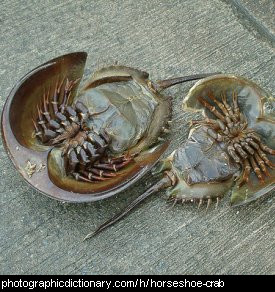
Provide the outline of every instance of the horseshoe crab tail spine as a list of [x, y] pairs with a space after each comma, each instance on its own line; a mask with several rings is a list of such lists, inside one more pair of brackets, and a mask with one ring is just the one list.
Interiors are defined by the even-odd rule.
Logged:
[[124, 217], [133, 209], [143, 201], [151, 195], [155, 194], [157, 192], [162, 189], [168, 188], [174, 184], [174, 180], [167, 172], [167, 175], [165, 175], [156, 183], [148, 189], [148, 190], [133, 201], [120, 212], [110, 219], [105, 222], [101, 225], [93, 232], [89, 233], [84, 239], [85, 240], [89, 238], [93, 237], [101, 232], [108, 227], [112, 226], [113, 225], [118, 221]]
[[190, 81], [202, 79], [213, 75], [221, 74], [221, 72], [218, 72], [214, 73], [206, 73], [191, 75], [175, 78], [163, 80], [159, 80], [154, 84], [157, 91], [161, 91], [177, 84], [178, 84]]

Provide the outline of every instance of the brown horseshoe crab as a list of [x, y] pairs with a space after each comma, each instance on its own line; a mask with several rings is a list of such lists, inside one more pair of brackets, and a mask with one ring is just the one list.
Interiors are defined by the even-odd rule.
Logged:
[[148, 73], [132, 68], [120, 66], [111, 66], [95, 72], [79, 91], [78, 86], [83, 75], [87, 54], [83, 52], [79, 52], [62, 56], [52, 60], [36, 68], [23, 77], [12, 90], [5, 104], [2, 115], [2, 135], [6, 149], [12, 161], [27, 182], [41, 192], [53, 198], [64, 201], [77, 202], [95, 201], [111, 196], [124, 189], [144, 175], [155, 163], [167, 147], [167, 143], [157, 145], [158, 140], [167, 130], [171, 109], [170, 99], [159, 92], [164, 89], [176, 84], [191, 80], [201, 79], [209, 74], [196, 75], [156, 82], [150, 81]]
[[153, 173], [161, 175], [160, 180], [139, 197], [131, 203], [121, 212], [97, 228], [95, 232], [89, 234], [86, 238], [96, 235], [104, 229], [113, 224], [130, 212], [133, 208], [150, 195], [155, 193], [162, 189], [167, 189], [168, 197], [176, 203], [196, 202], [199, 208], [205, 201], [208, 207], [212, 201], [216, 199], [216, 204], [232, 188], [231, 201], [232, 206], [241, 205], [250, 202], [275, 189], [275, 99], [253, 82], [244, 78], [231, 75], [220, 74], [198, 81], [194, 86], [183, 101], [184, 110], [195, 112], [200, 111], [205, 118], [191, 121], [191, 130], [186, 142], [165, 159], [159, 162]]

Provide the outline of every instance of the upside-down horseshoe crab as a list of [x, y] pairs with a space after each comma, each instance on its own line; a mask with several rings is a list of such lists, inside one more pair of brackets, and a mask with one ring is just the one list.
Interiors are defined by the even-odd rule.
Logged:
[[2, 134], [7, 151], [15, 166], [29, 183], [41, 192], [56, 199], [73, 202], [84, 202], [102, 199], [110, 196], [124, 189], [145, 174], [155, 163], [167, 147], [167, 143], [157, 144], [167, 130], [171, 112], [171, 101], [167, 96], [160, 94], [161, 90], [182, 82], [199, 79], [210, 74], [196, 75], [156, 82], [150, 81], [148, 73], [132, 68], [121, 66], [112, 66], [98, 70], [78, 91], [78, 86], [83, 75], [87, 54], [82, 52], [65, 55], [50, 61], [36, 68], [23, 77], [12, 90], [5, 104], [2, 116]]
[[214, 76], [198, 81], [190, 91], [183, 102], [184, 110], [202, 112], [204, 119], [191, 121], [191, 129], [187, 141], [164, 160], [160, 161], [152, 173], [161, 175], [160, 180], [139, 197], [127, 206], [123, 211], [107, 221], [86, 237], [94, 236], [126, 215], [137, 205], [146, 198], [162, 189], [167, 189], [168, 197], [176, 203], [195, 202], [200, 207], [205, 201], [208, 208], [213, 199], [217, 203], [232, 188], [231, 201], [232, 206], [241, 205], [250, 202], [275, 189], [275, 99], [253, 82], [244, 78], [231, 75], [218, 74]]

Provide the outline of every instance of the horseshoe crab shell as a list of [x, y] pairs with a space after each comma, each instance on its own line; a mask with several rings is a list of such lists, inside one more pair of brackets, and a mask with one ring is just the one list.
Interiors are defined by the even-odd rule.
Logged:
[[[170, 113], [170, 101], [150, 88], [150, 84], [147, 73], [138, 70], [127, 68], [112, 69], [107, 72], [101, 71], [99, 75], [93, 79], [82, 89], [82, 93], [97, 85], [115, 81], [139, 81], [140, 90], [146, 91], [146, 94], [161, 101], [159, 106], [150, 117], [158, 126], [152, 125], [147, 130], [148, 136], [138, 150], [143, 150], [134, 161], [113, 179], [93, 184], [77, 181], [65, 175], [63, 168], [59, 149], [43, 145], [35, 138], [32, 122], [33, 113], [44, 92], [49, 89], [53, 91], [53, 86], [57, 81], [66, 77], [70, 80], [81, 80], [87, 56], [85, 52], [77, 52], [54, 59], [36, 68], [24, 76], [15, 86], [8, 97], [3, 110], [1, 128], [5, 147], [13, 163], [27, 182], [39, 191], [51, 197], [62, 201], [77, 202], [85, 202], [103, 199], [111, 196], [123, 190], [143, 176], [155, 163], [167, 147], [167, 143], [153, 147], [149, 147], [155, 139]], [[78, 81], [70, 97], [69, 104], [76, 98]], [[131, 146], [137, 142], [133, 140]], [[124, 149], [130, 145], [123, 145]], [[141, 127], [137, 131], [142, 132]]]
[[[248, 127], [256, 131], [260, 135], [262, 142], [270, 148], [275, 149], [275, 99], [267, 92], [251, 81], [239, 76], [223, 74], [219, 74], [199, 81], [193, 86], [186, 97], [183, 102], [183, 109], [189, 111], [195, 112], [197, 111], [201, 112], [203, 116], [213, 119], [216, 117], [207, 109], [202, 106], [198, 99], [200, 96], [209, 101], [209, 92], [213, 93], [217, 100], [221, 100], [221, 95], [226, 94], [227, 98], [232, 97], [233, 93], [237, 93], [240, 110], [245, 116], [247, 120]], [[259, 183], [254, 172], [251, 172], [248, 183], [240, 186], [240, 179], [236, 181], [233, 187], [231, 197], [231, 204], [235, 206], [244, 204], [254, 200], [275, 189], [275, 171], [273, 167], [269, 172], [270, 176], [265, 179], [263, 183]], [[267, 155], [270, 161], [274, 164], [275, 157], [271, 155]]]

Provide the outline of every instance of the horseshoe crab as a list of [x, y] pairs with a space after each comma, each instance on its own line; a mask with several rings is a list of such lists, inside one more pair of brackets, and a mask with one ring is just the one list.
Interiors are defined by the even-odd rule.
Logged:
[[160, 161], [152, 173], [160, 176], [160, 180], [139, 197], [131, 203], [121, 212], [97, 228], [95, 232], [89, 234], [86, 238], [94, 236], [126, 215], [137, 205], [146, 198], [162, 189], [167, 189], [167, 194], [174, 203], [197, 202], [199, 208], [205, 201], [208, 209], [214, 199], [218, 205], [220, 199], [231, 189], [231, 205], [236, 206], [250, 202], [275, 189], [275, 149], [275, 99], [253, 82], [244, 78], [232, 75], [219, 74], [198, 81], [190, 91], [183, 102], [184, 111], [201, 112], [204, 119], [191, 121], [191, 128], [187, 141], [164, 160]]
[[77, 202], [93, 201], [109, 197], [126, 188], [145, 174], [155, 163], [166, 148], [168, 143], [159, 142], [167, 131], [171, 110], [171, 100], [160, 92], [164, 89], [182, 82], [199, 79], [210, 74], [196, 75], [154, 82], [150, 81], [148, 73], [135, 69], [123, 66], [112, 66], [98, 70], [78, 91], [78, 86], [83, 75], [87, 54], [83, 52], [79, 52], [62, 56], [52, 60], [36, 68], [23, 77], [12, 90], [5, 104], [2, 116], [2, 131], [5, 147], [12, 161], [27, 182], [41, 192], [53, 198], [64, 201]]

